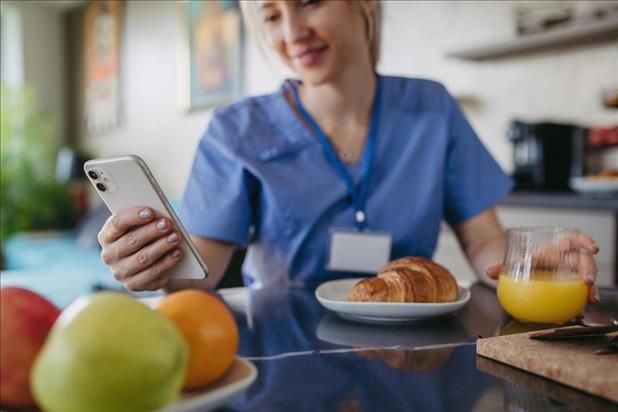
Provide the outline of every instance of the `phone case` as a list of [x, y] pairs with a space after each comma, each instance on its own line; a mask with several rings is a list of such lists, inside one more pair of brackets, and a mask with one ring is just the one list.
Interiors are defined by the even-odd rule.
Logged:
[[158, 217], [165, 216], [171, 220], [183, 239], [179, 246], [184, 252], [183, 256], [179, 262], [165, 273], [166, 277], [178, 279], [202, 279], [208, 276], [208, 270], [206, 265], [191, 240], [144, 161], [135, 154], [121, 157], [105, 159], [95, 159], [87, 161], [84, 165], [84, 171], [104, 202], [112, 213], [137, 206], [146, 206], [152, 208]]

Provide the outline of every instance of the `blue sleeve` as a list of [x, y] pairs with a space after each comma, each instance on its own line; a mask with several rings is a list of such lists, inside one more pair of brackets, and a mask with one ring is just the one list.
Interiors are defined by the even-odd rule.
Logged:
[[471, 218], [495, 204], [511, 190], [513, 185], [511, 178], [506, 175], [482, 143], [464, 116], [454, 99], [448, 94], [449, 116], [449, 140], [446, 159], [445, 188], [445, 219], [451, 225], [456, 225]]
[[238, 136], [234, 136], [235, 126], [223, 116], [215, 112], [207, 130], [199, 143], [182, 201], [180, 216], [182, 223], [190, 234], [229, 242], [245, 246], [249, 242], [250, 230], [253, 223], [253, 209], [251, 201], [257, 187], [256, 179], [246, 169], [242, 161], [234, 152], [235, 143]]

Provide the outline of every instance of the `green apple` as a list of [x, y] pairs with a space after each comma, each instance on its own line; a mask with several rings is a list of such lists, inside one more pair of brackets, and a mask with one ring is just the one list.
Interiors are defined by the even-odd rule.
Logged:
[[31, 384], [34, 396], [40, 406], [47, 412], [134, 412], [154, 410], [174, 402], [179, 395], [188, 359], [188, 349], [181, 335], [170, 321], [155, 311], [129, 296], [110, 292], [102, 292], [89, 296], [80, 298], [67, 308], [58, 319], [36, 360], [31, 375]]

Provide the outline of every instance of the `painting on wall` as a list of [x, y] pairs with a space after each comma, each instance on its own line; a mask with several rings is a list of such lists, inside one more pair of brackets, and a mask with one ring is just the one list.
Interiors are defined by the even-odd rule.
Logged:
[[181, 5], [187, 41], [182, 71], [185, 75], [182, 88], [185, 94], [183, 101], [185, 108], [190, 110], [206, 108], [226, 103], [240, 96], [242, 85], [241, 63], [242, 55], [242, 33], [240, 13], [237, 2], [233, 0], [214, 0], [206, 1], [192, 0]]
[[120, 124], [122, 111], [121, 87], [120, 82], [121, 42], [124, 7], [124, 2], [116, 0], [97, 0], [90, 3], [85, 10], [84, 19], [84, 107], [85, 126], [87, 134], [100, 134], [115, 128]]

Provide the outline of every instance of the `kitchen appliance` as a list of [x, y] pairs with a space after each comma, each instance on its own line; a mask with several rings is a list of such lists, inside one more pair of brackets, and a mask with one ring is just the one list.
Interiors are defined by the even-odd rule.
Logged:
[[526, 191], [569, 191], [569, 181], [571, 177], [584, 175], [586, 159], [586, 143], [587, 129], [575, 125], [552, 123], [530, 123], [514, 120], [509, 127], [507, 135], [513, 146], [513, 175], [515, 182], [515, 190]]
[[608, 178], [612, 177], [618, 180], [618, 124], [607, 127], [592, 127], [589, 131], [587, 141], [587, 154], [586, 171], [589, 176], [603, 177]]

